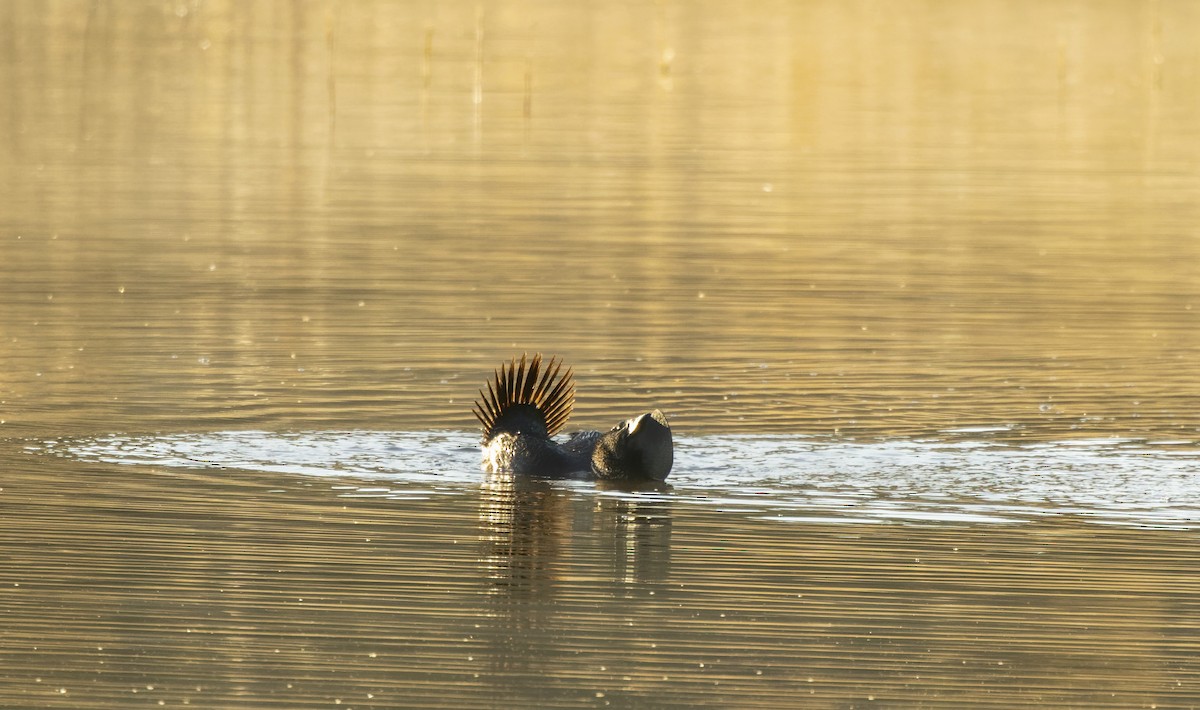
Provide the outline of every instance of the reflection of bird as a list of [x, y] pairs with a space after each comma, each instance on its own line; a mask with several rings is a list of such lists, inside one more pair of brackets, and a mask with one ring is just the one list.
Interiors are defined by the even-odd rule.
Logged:
[[496, 371], [493, 380], [488, 381], [486, 394], [482, 391], [472, 411], [483, 426], [483, 466], [488, 472], [507, 471], [558, 478], [592, 476], [603, 479], [643, 480], [662, 481], [669, 475], [673, 460], [673, 448], [670, 428], [662, 411], [655, 410], [622, 422], [607, 432], [589, 431], [574, 433], [562, 444], [551, 439], [565, 424], [575, 403], [571, 369], [562, 372], [562, 363], [552, 357], [543, 371], [541, 354], [535, 354], [530, 360], [524, 355]]

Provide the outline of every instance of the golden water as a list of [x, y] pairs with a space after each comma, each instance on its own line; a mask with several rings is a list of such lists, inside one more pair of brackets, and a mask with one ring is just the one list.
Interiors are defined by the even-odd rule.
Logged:
[[[205, 707], [588, 706], [665, 707], [1038, 706], [1200, 706], [1196, 513], [1200, 458], [1200, 120], [1200, 7], [1174, 2], [668, 2], [650, 3], [136, 2], [0, 2], [0, 707]], [[494, 365], [520, 351], [560, 354], [577, 368], [577, 426], [601, 427], [654, 405], [669, 412], [681, 453], [674, 492], [644, 494], [483, 479], [470, 444], [470, 402]]]

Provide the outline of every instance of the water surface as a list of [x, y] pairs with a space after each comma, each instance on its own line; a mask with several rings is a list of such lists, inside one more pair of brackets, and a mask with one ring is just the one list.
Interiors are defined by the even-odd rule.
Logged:
[[[1197, 558], [1200, 348], [1199, 12], [1188, 3], [1038, 1], [653, 3], [136, 2], [11, 0], [0, 12], [0, 472], [0, 705], [7, 707], [559, 707], [1200, 706]], [[656, 405], [670, 414], [679, 449], [671, 489], [643, 491], [485, 477], [478, 471], [470, 402], [497, 363], [533, 351], [562, 356], [577, 369], [576, 427], [604, 427]]]
[[53, 707], [154, 705], [326, 707], [491, 706], [756, 707], [893, 705], [933, 707], [1047, 705], [1186, 707], [1195, 701], [1197, 632], [1195, 468], [1162, 451], [1095, 443], [1083, 448], [1014, 450], [903, 443], [858, 446], [767, 437], [684, 437], [674, 486], [666, 490], [633, 491], [478, 474], [470, 435], [443, 433], [314, 432], [283, 435], [246, 432], [68, 440], [26, 446], [24, 464], [5, 486], [3, 605], [6, 664], [0, 694], [8, 705]]

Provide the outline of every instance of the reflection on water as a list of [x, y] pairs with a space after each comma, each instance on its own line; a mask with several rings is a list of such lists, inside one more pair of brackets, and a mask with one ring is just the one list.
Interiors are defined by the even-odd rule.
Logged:
[[376, 707], [593, 706], [794, 707], [798, 698], [819, 706], [994, 706], [1185, 707], [1200, 699], [1200, 669], [1195, 658], [1197, 549], [1193, 531], [1108, 527], [1067, 515], [1033, 518], [1019, 525], [928, 521], [915, 525], [771, 519], [735, 506], [699, 503], [687, 492], [605, 492], [588, 484], [490, 478], [448, 484], [434, 496], [427, 481], [386, 480], [396, 495], [374, 495], [382, 480], [216, 468], [103, 463], [4, 450], [10, 467], [0, 495], [0, 602], [5, 658], [0, 704], [13, 707], [127, 707], [132, 703], [199, 706]]
[[0, 324], [9, 354], [0, 373], [4, 428], [10, 435], [218, 429], [465, 428], [484, 373], [519, 351], [563, 355], [577, 370], [581, 422], [613, 422], [652, 403], [675, 416], [679, 431], [917, 436], [957, 427], [1006, 426], [1030, 441], [1099, 436], [1196, 439], [1200, 383], [1200, 253], [1195, 96], [1200, 89], [1200, 57], [1190, 41], [1199, 19], [1186, 3], [985, 2], [959, 5], [754, 2], [733, 13], [725, 3], [623, 5], [608, 15], [577, 6], [512, 8], [490, 3], [292, 2], [40, 3], [27, 0], [0, 5], [0, 80], [12, 96], [0, 113], [0, 228]]
[[[522, 707], [1195, 706], [1200, 704], [1196, 556], [1200, 319], [1199, 13], [1192, 3], [1051, 0], [612, 3], [383, 2], [7, 0], [0, 12], [0, 526], [0, 707]], [[561, 356], [576, 369], [576, 428], [603, 426], [655, 405], [670, 413], [680, 450], [670, 489], [633, 491], [482, 477], [469, 404], [495, 364], [533, 350]]]
[[[531, 693], [545, 684], [544, 674], [564, 648], [574, 646], [583, 640], [554, 638], [565, 622], [560, 611], [593, 596], [597, 586], [602, 586], [604, 597], [622, 606], [625, 614], [633, 614], [649, 600], [665, 598], [670, 571], [670, 507], [668, 501], [615, 498], [584, 499], [554, 483], [492, 474], [482, 486], [480, 517], [481, 563], [486, 571], [485, 622], [479, 626], [487, 636], [490, 682], [515, 694]], [[605, 639], [606, 653], [636, 654], [642, 637], [635, 633], [622, 640], [619, 633]], [[587, 559], [575, 558], [581, 549], [588, 553]]]

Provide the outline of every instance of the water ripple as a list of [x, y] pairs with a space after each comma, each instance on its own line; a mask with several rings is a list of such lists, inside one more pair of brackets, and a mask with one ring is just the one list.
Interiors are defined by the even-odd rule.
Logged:
[[[992, 524], [1021, 522], [1048, 516], [1073, 516], [1100, 524], [1188, 529], [1200, 527], [1200, 453], [1188, 442], [1144, 442], [1111, 438], [1016, 446], [981, 440], [951, 441], [900, 440], [859, 442], [779, 435], [678, 436], [676, 465], [669, 490], [660, 492], [602, 491], [603, 495], [669, 496], [679, 502], [750, 512], [782, 522], [866, 523], [878, 522]], [[480, 482], [476, 435], [460, 432], [393, 432], [356, 430], [282, 433], [247, 431], [51, 440], [30, 447], [81, 460], [172, 467], [239, 469], [348, 480], [332, 487], [343, 497], [424, 497], [466, 491]]]

